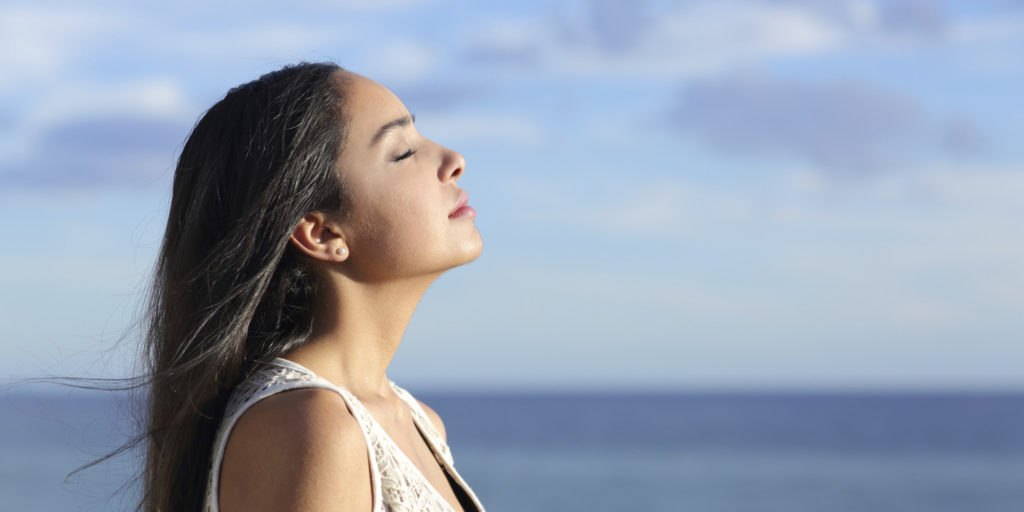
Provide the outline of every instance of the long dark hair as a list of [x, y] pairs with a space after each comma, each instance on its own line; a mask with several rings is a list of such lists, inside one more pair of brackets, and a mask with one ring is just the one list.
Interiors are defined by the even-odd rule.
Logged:
[[132, 447], [145, 446], [139, 508], [148, 512], [179, 512], [200, 510], [204, 502], [215, 436], [231, 390], [256, 367], [304, 343], [312, 332], [314, 307], [321, 285], [308, 261], [287, 241], [302, 215], [315, 210], [343, 221], [349, 213], [349, 196], [336, 163], [347, 134], [345, 71], [336, 64], [300, 62], [263, 75], [252, 81], [233, 88], [199, 119], [184, 144], [175, 171], [167, 225], [144, 306], [143, 374], [130, 389], [145, 389], [138, 436], [94, 464]]

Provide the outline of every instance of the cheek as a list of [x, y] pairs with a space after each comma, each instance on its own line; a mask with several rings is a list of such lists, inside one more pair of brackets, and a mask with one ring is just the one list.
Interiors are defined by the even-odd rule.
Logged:
[[408, 251], [410, 247], [421, 252], [431, 245], [436, 244], [435, 240], [447, 219], [439, 202], [424, 191], [424, 186], [411, 186], [393, 187], [389, 192], [379, 195], [372, 209], [371, 217], [367, 222], [378, 249], [389, 253], [394, 257], [403, 257], [399, 254]]
[[440, 204], [436, 198], [431, 196], [421, 187], [417, 189], [411, 189], [395, 194], [393, 203], [394, 221], [399, 224], [395, 226], [396, 231], [401, 231], [404, 237], [416, 239], [431, 237], [441, 226], [440, 222], [439, 215], [442, 216]]

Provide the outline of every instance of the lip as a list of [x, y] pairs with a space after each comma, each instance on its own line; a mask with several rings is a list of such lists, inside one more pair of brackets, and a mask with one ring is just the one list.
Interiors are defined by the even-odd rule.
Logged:
[[457, 211], [468, 203], [468, 195], [465, 190], [461, 190], [459, 195], [458, 200], [454, 208], [450, 211], [449, 216], [450, 217]]

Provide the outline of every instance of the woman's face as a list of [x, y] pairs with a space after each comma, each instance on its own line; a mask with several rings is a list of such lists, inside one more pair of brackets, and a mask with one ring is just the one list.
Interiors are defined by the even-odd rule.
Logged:
[[448, 217], [456, 207], [462, 193], [456, 182], [465, 171], [466, 164], [462, 155], [427, 138], [417, 131], [410, 112], [390, 90], [367, 78], [351, 72], [344, 72], [348, 78], [346, 91], [349, 128], [337, 166], [342, 180], [349, 190], [351, 214], [342, 229], [349, 252], [345, 265], [365, 279], [386, 279], [438, 273], [473, 260], [482, 252], [482, 239], [475, 225], [475, 216]]

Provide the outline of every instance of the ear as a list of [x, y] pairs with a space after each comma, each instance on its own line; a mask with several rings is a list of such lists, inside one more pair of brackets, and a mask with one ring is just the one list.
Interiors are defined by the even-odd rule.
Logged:
[[344, 261], [349, 255], [348, 247], [337, 225], [330, 222], [322, 212], [315, 211], [305, 214], [297, 224], [288, 240], [305, 254], [315, 259], [330, 262], [337, 262]]

